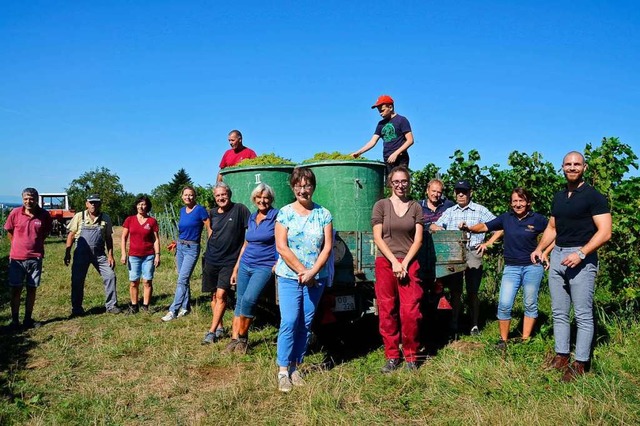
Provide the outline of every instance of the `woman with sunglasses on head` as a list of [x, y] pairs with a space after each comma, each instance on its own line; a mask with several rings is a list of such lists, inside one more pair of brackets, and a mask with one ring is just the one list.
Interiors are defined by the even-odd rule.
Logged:
[[410, 173], [406, 167], [399, 166], [392, 169], [388, 176], [388, 184], [392, 189], [391, 197], [379, 201], [374, 205], [371, 222], [373, 229], [374, 242], [378, 248], [378, 254], [375, 261], [375, 271], [376, 277], [375, 290], [379, 313], [379, 328], [383, 341], [387, 361], [380, 372], [389, 373], [399, 368], [402, 362], [400, 343], [404, 353], [405, 367], [410, 370], [417, 369], [417, 355], [419, 343], [421, 315], [420, 304], [423, 294], [423, 289], [418, 274], [420, 266], [417, 257], [423, 239], [423, 216], [421, 206], [416, 202], [409, 199], [410, 183]]
[[289, 182], [296, 199], [293, 203], [284, 206], [277, 215], [275, 229], [276, 248], [279, 255], [276, 265], [277, 284], [281, 321], [277, 343], [278, 389], [283, 392], [290, 392], [293, 386], [300, 386], [305, 384], [298, 369], [303, 360], [307, 348], [312, 320], [324, 289], [328, 284], [329, 271], [327, 267], [333, 243], [332, 216], [328, 210], [313, 202], [312, 197], [316, 187], [316, 179], [314, 173], [307, 167], [296, 167], [292, 173]]

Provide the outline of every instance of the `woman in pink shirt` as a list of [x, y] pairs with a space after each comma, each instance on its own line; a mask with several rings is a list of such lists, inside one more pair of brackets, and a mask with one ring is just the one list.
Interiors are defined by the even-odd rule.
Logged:
[[[148, 215], [153, 205], [147, 196], [139, 196], [135, 203], [137, 214], [126, 218], [124, 222], [121, 240], [121, 264], [128, 264], [130, 285], [130, 302], [128, 313], [136, 313], [140, 310], [138, 303], [140, 278], [142, 277], [144, 288], [142, 310], [148, 312], [153, 289], [152, 282], [155, 269], [160, 263], [160, 252], [159, 229], [157, 221]], [[126, 242], [130, 236], [130, 242], [127, 262]]]

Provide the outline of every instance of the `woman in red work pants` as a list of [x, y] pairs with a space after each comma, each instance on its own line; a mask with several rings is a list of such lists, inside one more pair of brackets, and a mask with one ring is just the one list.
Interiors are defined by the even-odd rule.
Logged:
[[417, 353], [419, 346], [420, 325], [421, 319], [420, 302], [423, 295], [423, 289], [418, 274], [420, 266], [417, 257], [423, 234], [422, 209], [418, 203], [409, 199], [410, 173], [403, 165], [392, 169], [388, 177], [387, 183], [393, 191], [389, 198], [378, 201], [374, 206], [372, 214], [372, 223], [374, 240], [378, 248], [378, 256], [375, 263], [376, 277], [375, 290], [379, 313], [379, 329], [384, 343], [386, 362], [380, 372], [389, 373], [399, 368], [404, 357], [406, 369], [413, 370], [417, 369]]

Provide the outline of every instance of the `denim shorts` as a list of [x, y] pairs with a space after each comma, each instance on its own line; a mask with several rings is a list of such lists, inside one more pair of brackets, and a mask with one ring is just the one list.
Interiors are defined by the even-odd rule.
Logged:
[[146, 281], [150, 281], [153, 279], [155, 268], [154, 263], [155, 255], [152, 254], [147, 256], [129, 256], [128, 258], [129, 280], [133, 282], [135, 281], [139, 281], [141, 277]]
[[11, 259], [9, 264], [8, 279], [9, 286], [14, 287], [22, 287], [25, 281], [27, 286], [30, 287], [37, 288], [40, 283], [42, 268], [42, 258], [31, 258], [33, 259], [21, 260], [17, 260]]

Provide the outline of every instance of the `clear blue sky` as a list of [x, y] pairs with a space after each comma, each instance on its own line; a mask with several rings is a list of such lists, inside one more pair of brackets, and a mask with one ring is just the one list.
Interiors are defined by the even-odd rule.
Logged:
[[[41, 191], [61, 191], [84, 172], [103, 165], [119, 176], [127, 192], [146, 192], [170, 180], [177, 170], [184, 167], [198, 185], [213, 184], [230, 129], [241, 129], [245, 144], [260, 153], [272, 152], [299, 162], [320, 151], [353, 152], [371, 137], [379, 116], [370, 107], [380, 93], [394, 96], [397, 112], [410, 119], [416, 142], [410, 150], [412, 169], [420, 169], [430, 161], [445, 169], [454, 150], [479, 150], [483, 164], [505, 163], [510, 151], [541, 152], [545, 159], [558, 163], [566, 151], [583, 148], [586, 142], [598, 144], [603, 136], [616, 136], [640, 153], [640, 7], [633, 1], [417, 1], [405, 2], [345, 1], [229, 1], [110, 1], [106, 2], [46, 1], [3, 1], [0, 17], [0, 196], [18, 195], [24, 186], [34, 186]], [[365, 157], [381, 159], [381, 143]]]

